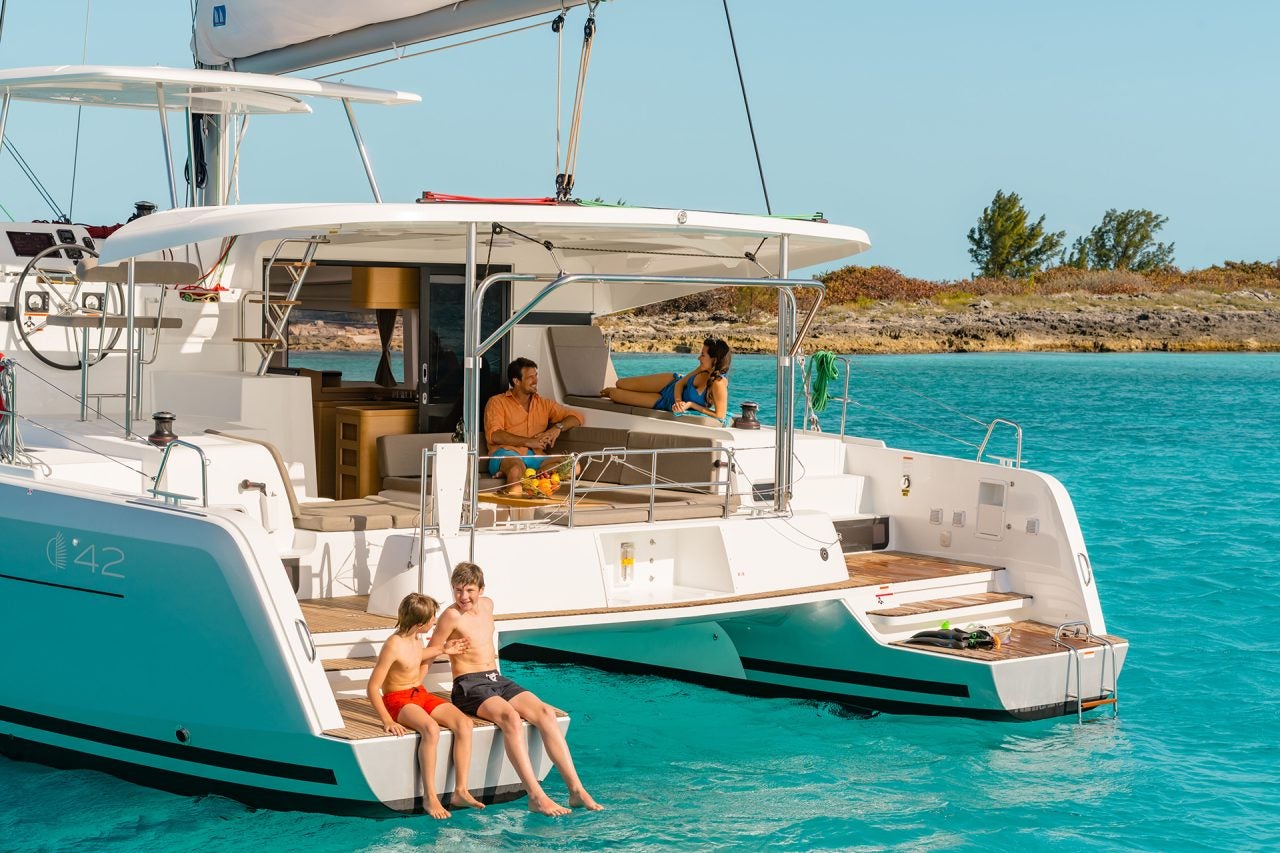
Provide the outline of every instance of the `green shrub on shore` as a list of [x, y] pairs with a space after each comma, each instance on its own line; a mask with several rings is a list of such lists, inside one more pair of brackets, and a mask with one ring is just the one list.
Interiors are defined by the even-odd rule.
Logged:
[[[1248, 290], [1280, 293], [1280, 262], [1229, 261], [1200, 270], [1181, 271], [1172, 267], [1146, 272], [1123, 270], [1091, 270], [1059, 265], [1026, 278], [980, 278], [938, 282], [910, 277], [891, 267], [850, 265], [817, 276], [827, 286], [826, 304], [865, 308], [877, 302], [894, 303], [929, 302], [945, 308], [961, 307], [974, 300], [995, 297], [1044, 296], [1067, 293], [1106, 295], [1164, 294], [1182, 291], [1204, 291], [1222, 294]], [[747, 320], [758, 314], [776, 314], [776, 293], [768, 288], [720, 288], [637, 309], [636, 314], [647, 315], [686, 312], [717, 314]]]

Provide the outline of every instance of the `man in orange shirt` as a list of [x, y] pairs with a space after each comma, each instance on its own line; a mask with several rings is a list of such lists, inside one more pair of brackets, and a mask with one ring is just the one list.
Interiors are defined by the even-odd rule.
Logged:
[[507, 371], [509, 390], [490, 399], [485, 407], [485, 433], [491, 457], [489, 464], [489, 476], [502, 476], [511, 488], [522, 479], [526, 468], [545, 470], [563, 463], [566, 457], [543, 455], [554, 446], [562, 433], [584, 423], [581, 415], [555, 402], [538, 395], [538, 368], [532, 360], [521, 357], [511, 362]]

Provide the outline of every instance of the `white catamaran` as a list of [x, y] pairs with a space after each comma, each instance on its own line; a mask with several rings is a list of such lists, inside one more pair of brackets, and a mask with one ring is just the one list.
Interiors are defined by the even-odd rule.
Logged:
[[[363, 691], [398, 601], [412, 590], [450, 601], [449, 569], [465, 558], [485, 567], [503, 657], [577, 661], [693, 679], [729, 689], [828, 700], [863, 709], [995, 719], [1036, 719], [1114, 705], [1128, 643], [1107, 633], [1081, 529], [1063, 485], [1010, 459], [957, 459], [888, 447], [878, 439], [797, 428], [797, 368], [823, 286], [790, 273], [869, 249], [864, 231], [823, 221], [665, 209], [447, 199], [428, 194], [418, 203], [382, 203], [350, 104], [414, 105], [416, 95], [284, 76], [275, 73], [580, 5], [576, 2], [363, 2], [362, 21], [328, 26], [350, 3], [308, 2], [307, 19], [326, 21], [323, 34], [289, 19], [291, 2], [260, 2], [250, 27], [245, 4], [199, 2], [195, 47], [200, 69], [64, 66], [0, 71], [0, 141], [14, 104], [26, 101], [159, 110], [168, 155], [168, 112], [188, 111], [206, 131], [184, 141], [206, 179], [180, 198], [181, 169], [167, 159], [172, 209], [137, 218], [102, 239], [76, 223], [15, 222], [0, 229], [0, 637], [6, 663], [0, 686], [0, 750], [13, 756], [94, 768], [179, 791], [219, 791], [252, 803], [340, 812], [417, 808], [416, 738], [385, 735]], [[617, 376], [596, 318], [712, 287], [772, 287], [779, 298], [776, 428], [620, 406], [598, 396]], [[230, 205], [247, 115], [306, 113], [310, 97], [343, 102], [375, 197], [374, 203]], [[510, 498], [488, 476], [480, 413], [517, 354], [542, 365], [541, 393], [585, 414], [557, 446], [582, 468], [549, 497]], [[384, 355], [373, 383], [290, 365], [290, 328], [325, 311], [376, 323]], [[521, 793], [495, 728], [478, 723], [471, 777], [490, 800]], [[199, 673], [186, 688], [153, 692], [126, 673]], [[427, 688], [448, 691], [450, 668], [443, 658], [428, 671]], [[440, 791], [452, 788], [446, 731], [436, 774]], [[49, 660], [84, 660], [86, 644], [93, 660], [70, 675]], [[551, 766], [536, 736], [530, 744], [540, 778]], [[50, 631], [70, 614], [91, 633]]]

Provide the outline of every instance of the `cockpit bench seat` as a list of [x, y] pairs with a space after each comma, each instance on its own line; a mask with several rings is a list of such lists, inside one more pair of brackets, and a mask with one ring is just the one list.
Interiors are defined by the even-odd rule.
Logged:
[[717, 428], [725, 426], [718, 419], [693, 412], [688, 412], [678, 416], [669, 411], [642, 407], [618, 404], [604, 397], [565, 395], [565, 405], [570, 407], [601, 410], [661, 420], [675, 421]]
[[[295, 529], [323, 532], [365, 531], [398, 528], [417, 528], [422, 525], [417, 502], [396, 501], [377, 496], [349, 500], [300, 503], [292, 487], [287, 468], [277, 447], [269, 441], [216, 429], [207, 429], [206, 433], [224, 438], [258, 445], [267, 451], [274, 462], [289, 505]], [[428, 497], [428, 513], [433, 506]]]

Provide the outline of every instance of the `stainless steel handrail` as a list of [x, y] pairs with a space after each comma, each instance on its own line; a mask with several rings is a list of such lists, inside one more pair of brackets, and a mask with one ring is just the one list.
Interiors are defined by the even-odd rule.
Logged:
[[[1022, 453], [1023, 437], [1022, 428], [1016, 423], [1003, 418], [996, 418], [990, 422], [985, 436], [979, 447], [976, 459], [982, 461], [987, 446], [998, 424], [1003, 424], [1013, 427], [1016, 433], [1016, 454], [1011, 467], [1020, 468], [1022, 463]], [[998, 457], [1002, 463], [1006, 463], [1010, 460]]]
[[[1082, 690], [1082, 678], [1080, 649], [1064, 642], [1064, 637], [1096, 643], [1103, 647], [1103, 657], [1100, 668], [1099, 697], [1112, 705], [1113, 717], [1118, 716], [1118, 677], [1115, 644], [1104, 637], [1093, 633], [1086, 621], [1072, 621], [1058, 625], [1053, 640], [1055, 645], [1063, 647], [1069, 654], [1066, 681], [1066, 699], [1069, 706], [1071, 698], [1075, 699], [1078, 723], [1083, 723], [1084, 698]], [[1108, 688], [1106, 679], [1108, 662], [1112, 670], [1112, 683]], [[1076, 693], [1071, 693], [1072, 670], [1074, 665]], [[1090, 707], [1103, 703], [1094, 701]]]
[[0, 357], [0, 459], [10, 464], [16, 464], [18, 441], [16, 363], [13, 359]]
[[[603, 450], [569, 454], [574, 464], [574, 471], [571, 475], [568, 508], [569, 527], [573, 527], [573, 514], [578, 495], [609, 491], [648, 491], [649, 498], [647, 522], [655, 522], [657, 479], [657, 460], [660, 455], [688, 453], [714, 453], [728, 457], [728, 472], [736, 471], [736, 459], [733, 447], [717, 446], [707, 447]], [[600, 484], [580, 486], [577, 471], [579, 463], [587, 464], [593, 461], [600, 461], [607, 465], [610, 461], [629, 456], [650, 456], [650, 482], [646, 484]], [[722, 517], [727, 518], [731, 513], [732, 487], [728, 477], [723, 480], [715, 479], [703, 481], [661, 483], [664, 488], [683, 488], [724, 487], [724, 501]]]
[[[828, 397], [828, 403], [841, 403], [840, 437], [844, 438], [846, 434], [847, 414], [847, 407], [850, 401], [849, 390], [852, 368], [852, 358], [848, 356], [835, 356], [835, 361], [843, 365], [844, 369], [844, 386], [842, 396], [838, 397]], [[805, 406], [803, 421], [806, 429], [815, 428], [820, 431], [817, 419], [817, 413], [812, 410], [809, 388], [810, 379], [806, 370], [801, 379], [805, 384], [804, 390]]]
[[199, 446], [181, 439], [173, 439], [166, 446], [155, 478], [153, 487], [149, 490], [154, 498], [162, 498], [165, 502], [179, 507], [182, 500], [192, 499], [194, 497], [160, 489], [160, 485], [171, 453], [174, 447], [180, 446], [193, 450], [199, 455], [201, 462], [200, 466], [202, 491], [201, 493], [202, 507], [208, 508], [208, 486], [207, 469], [209, 462], [205, 453]]

